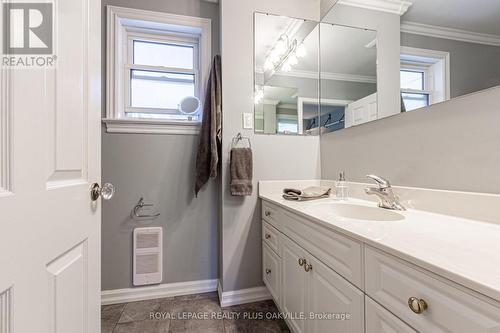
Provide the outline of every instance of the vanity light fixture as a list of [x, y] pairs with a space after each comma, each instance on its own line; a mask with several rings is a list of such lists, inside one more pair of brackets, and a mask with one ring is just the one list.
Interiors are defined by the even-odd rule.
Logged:
[[281, 70], [286, 72], [291, 70], [293, 66], [297, 64], [299, 59], [305, 57], [307, 54], [306, 49], [302, 42], [300, 45], [297, 40], [290, 41], [289, 35], [282, 34], [276, 44], [271, 51], [266, 60], [264, 64], [264, 70], [269, 71], [273, 70], [277, 71]]

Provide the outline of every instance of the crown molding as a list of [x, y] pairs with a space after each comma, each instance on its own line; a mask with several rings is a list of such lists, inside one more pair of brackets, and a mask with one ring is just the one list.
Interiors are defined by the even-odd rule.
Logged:
[[412, 4], [412, 2], [404, 0], [339, 0], [338, 3], [339, 4], [362, 8], [386, 12], [394, 14], [401, 15], [405, 14], [408, 9]]
[[[321, 72], [321, 80], [346, 81], [350, 82], [371, 83], [376, 83], [377, 81], [376, 76], [370, 76], [347, 74], [326, 72]], [[297, 70], [293, 70], [288, 72], [279, 72], [275, 75], [281, 76], [296, 77], [303, 78], [318, 79], [319, 77], [318, 72], [310, 71]]]
[[472, 43], [482, 44], [496, 46], [500, 46], [500, 35], [485, 34], [450, 28], [406, 21], [401, 24], [401, 32], [438, 38], [448, 39]]

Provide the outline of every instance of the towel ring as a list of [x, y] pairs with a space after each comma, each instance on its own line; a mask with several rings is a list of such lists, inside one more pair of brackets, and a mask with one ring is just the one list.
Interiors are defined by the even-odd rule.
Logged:
[[232, 139], [232, 148], [236, 148], [237, 145], [240, 141], [245, 140], [248, 142], [248, 148], [252, 148], [250, 138], [242, 136], [241, 133], [238, 133], [237, 136]]

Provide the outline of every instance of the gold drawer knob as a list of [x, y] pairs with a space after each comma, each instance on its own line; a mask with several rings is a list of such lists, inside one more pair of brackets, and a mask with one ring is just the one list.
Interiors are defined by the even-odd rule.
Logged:
[[265, 239], [270, 239], [271, 237], [271, 235], [269, 234], [265, 234]]
[[298, 260], [299, 266], [304, 266], [306, 263], [306, 259], [302, 258], [299, 258]]
[[308, 272], [311, 271], [313, 267], [312, 266], [311, 264], [305, 264], [304, 269], [307, 273]]
[[410, 309], [415, 313], [417, 314], [421, 314], [428, 309], [428, 305], [425, 300], [416, 298], [417, 297], [410, 297], [408, 300], [408, 304]]
[[272, 270], [271, 272], [271, 269], [266, 269], [266, 271], [265, 271], [267, 275], [271, 274]]
[[266, 217], [270, 217], [271, 216], [271, 212], [269, 211], [265, 211], [265, 215]]

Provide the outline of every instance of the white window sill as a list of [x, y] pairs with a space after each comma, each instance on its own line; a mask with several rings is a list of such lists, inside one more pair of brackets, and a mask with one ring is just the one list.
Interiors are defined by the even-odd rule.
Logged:
[[121, 133], [144, 134], [165, 134], [188, 135], [198, 135], [201, 124], [200, 122], [186, 121], [161, 120], [153, 119], [125, 119], [127, 118], [115, 119], [105, 118], [101, 120], [106, 126], [106, 133]]

